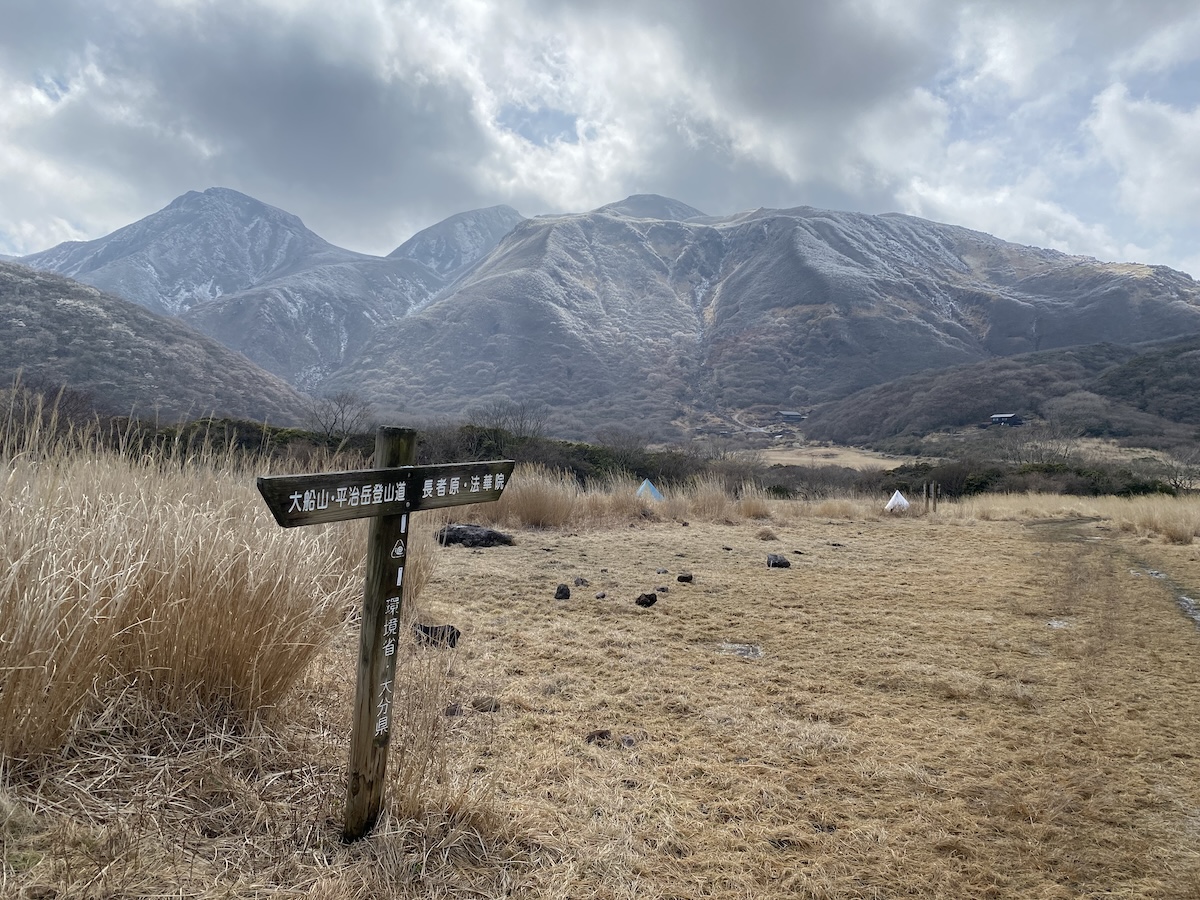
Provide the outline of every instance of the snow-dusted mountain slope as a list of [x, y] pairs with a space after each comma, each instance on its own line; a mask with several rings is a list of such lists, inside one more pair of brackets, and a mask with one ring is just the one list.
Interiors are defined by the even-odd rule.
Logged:
[[51, 271], [88, 283], [156, 311], [177, 314], [200, 304], [315, 265], [359, 259], [362, 255], [338, 248], [308, 230], [299, 218], [233, 190], [213, 187], [203, 192], [188, 192], [160, 211], [104, 237], [89, 242], [68, 242], [19, 260], [36, 269]]
[[1002, 356], [1105, 341], [1122, 344], [1200, 332], [1200, 290], [1189, 276], [1160, 267], [1114, 264], [1008, 243], [985, 234], [900, 215], [875, 216], [802, 207], [756, 210], [715, 218], [668, 197], [636, 195], [589, 212], [525, 219], [506, 206], [459, 214], [420, 232], [384, 259], [330, 246], [291, 215], [229, 190], [186, 194], [160, 212], [98, 241], [62, 245], [26, 261], [73, 273], [158, 309], [170, 310], [292, 383], [311, 390], [352, 389], [376, 398], [382, 408], [455, 416], [493, 399], [534, 399], [551, 405], [559, 432], [587, 436], [606, 425], [635, 423], [664, 432], [697, 413], [760, 404], [791, 408], [814, 406], [906, 375]]
[[911, 373], [1033, 350], [1107, 341], [1129, 343], [1200, 331], [1200, 288], [1186, 275], [1160, 267], [1117, 265], [1004, 242], [985, 234], [899, 215], [874, 216], [806, 208], [762, 209], [725, 218], [657, 219], [630, 215], [616, 204], [590, 213], [525, 220], [448, 293], [366, 344], [360, 355], [330, 379], [330, 386], [368, 385], [383, 401], [448, 415], [495, 398], [543, 400], [553, 408], [563, 432], [585, 435], [606, 424], [635, 422], [664, 428], [695, 411], [763, 404], [806, 407]]
[[388, 258], [409, 259], [422, 264], [435, 272], [449, 283], [490, 252], [509, 231], [525, 218], [514, 209], [502, 205], [455, 215], [419, 232], [391, 253]]
[[214, 188], [185, 194], [160, 211], [96, 241], [67, 243], [23, 259], [25, 265], [74, 277], [155, 310], [179, 316], [297, 386], [314, 390], [328, 373], [349, 361], [366, 339], [428, 301], [486, 253], [522, 216], [505, 206], [459, 214], [414, 236], [386, 259], [337, 248], [307, 229], [299, 218], [233, 190]]

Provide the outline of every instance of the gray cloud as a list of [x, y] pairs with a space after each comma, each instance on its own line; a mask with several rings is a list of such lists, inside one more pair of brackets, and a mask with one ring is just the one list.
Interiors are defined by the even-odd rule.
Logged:
[[417, 229], [458, 211], [504, 202], [528, 214], [591, 208], [635, 192], [663, 192], [716, 215], [759, 206], [817, 205], [877, 212], [898, 210], [964, 224], [1010, 239], [1097, 255], [1196, 267], [1200, 217], [1190, 200], [1200, 189], [1191, 147], [1200, 103], [1200, 17], [1190, 2], [978, 2], [862, 0], [846, 3], [596, 0], [424, 4], [405, 0], [372, 0], [336, 7], [315, 0], [177, 1], [22, 0], [6, 13], [0, 53], [0, 253], [32, 252], [64, 239], [95, 237], [159, 208], [186, 190], [230, 186], [296, 213], [324, 237], [354, 249], [385, 253]]

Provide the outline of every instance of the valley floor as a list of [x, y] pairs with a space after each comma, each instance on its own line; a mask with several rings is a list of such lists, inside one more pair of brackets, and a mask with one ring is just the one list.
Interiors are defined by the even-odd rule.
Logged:
[[[1179, 594], [1200, 597], [1200, 549], [1118, 529], [1105, 519], [1062, 512], [981, 516], [948, 511], [935, 517], [775, 518], [736, 525], [652, 520], [573, 532], [519, 531], [515, 547], [440, 550], [438, 571], [419, 601], [425, 622], [455, 622], [465, 633], [457, 652], [421, 651], [404, 665], [449, 665], [445, 724], [445, 787], [428, 793], [420, 822], [389, 816], [369, 839], [348, 847], [337, 842], [352, 686], [353, 634], [317, 668], [271, 721], [252, 734], [129, 740], [136, 762], [111, 759], [111, 779], [140, 779], [141, 800], [97, 805], [105, 784], [87, 750], [35, 772], [10, 771], [4, 783], [5, 897], [162, 896], [739, 898], [1200, 897], [1200, 629], [1179, 609]], [[638, 608], [637, 595], [664, 587], [654, 607]], [[767, 553], [785, 555], [790, 568], [767, 568]], [[560, 582], [571, 586], [570, 600], [553, 599]]]

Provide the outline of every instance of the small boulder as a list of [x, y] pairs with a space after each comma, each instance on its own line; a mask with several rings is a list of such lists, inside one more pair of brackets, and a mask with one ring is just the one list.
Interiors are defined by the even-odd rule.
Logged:
[[768, 554], [767, 561], [767, 567], [789, 568], [791, 564], [787, 558], [778, 554], [772, 554]]
[[576, 576], [573, 582], [576, 587], [588, 586], [589, 584], [588, 580], [584, 577]]
[[677, 582], [684, 583], [691, 583], [693, 580], [693, 575], [690, 573], [683, 573], [677, 576]]
[[511, 536], [485, 526], [452, 523], [445, 526], [436, 533], [436, 539], [441, 545], [458, 544], [468, 547], [487, 547], [509, 545], [514, 545], [514, 540]]
[[656, 570], [656, 574], [667, 574], [668, 570], [665, 568], [659, 568]]
[[554, 599], [559, 600], [565, 600], [570, 599], [571, 594], [570, 589], [565, 583], [561, 583], [557, 586]]
[[656, 593], [665, 593], [669, 592], [669, 588], [664, 585], [662, 586], [656, 586]]
[[643, 608], [648, 608], [654, 605], [657, 601], [657, 595], [654, 593], [642, 593], [635, 601], [636, 605]]
[[461, 636], [461, 631], [453, 625], [427, 625], [415, 623], [413, 627], [417, 642], [425, 646], [451, 649], [455, 648]]
[[606, 592], [600, 591], [595, 594], [595, 599], [601, 600], [606, 598]]

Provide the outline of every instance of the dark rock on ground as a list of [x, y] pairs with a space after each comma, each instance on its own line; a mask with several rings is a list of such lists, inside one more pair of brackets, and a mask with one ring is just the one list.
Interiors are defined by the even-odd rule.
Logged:
[[657, 601], [657, 595], [654, 593], [643, 593], [634, 601], [640, 607], [647, 608], [654, 605]]
[[590, 585], [587, 579], [583, 577], [576, 577], [573, 582], [575, 586], [580, 587]]
[[461, 635], [460, 629], [450, 624], [433, 626], [416, 623], [413, 627], [417, 642], [426, 646], [449, 648], [455, 648]]
[[693, 580], [693, 575], [690, 573], [683, 573], [677, 576], [677, 582], [684, 583], [691, 583]]
[[656, 586], [656, 592], [661, 593], [665, 593], [669, 592], [669, 587], [665, 586]]
[[777, 554], [768, 554], [767, 561], [767, 567], [789, 568], [791, 564], [787, 558]]
[[563, 600], [570, 599], [571, 594], [570, 589], [567, 584], [558, 584], [555, 594], [555, 600]]
[[668, 570], [665, 568], [659, 568], [656, 570], [656, 574], [667, 574]]
[[606, 592], [602, 591], [595, 594], [595, 599], [606, 599]]
[[488, 547], [506, 545], [513, 545], [514, 540], [511, 536], [487, 527], [475, 525], [451, 523], [445, 526], [436, 533], [436, 539], [441, 545], [458, 544], [468, 547]]

